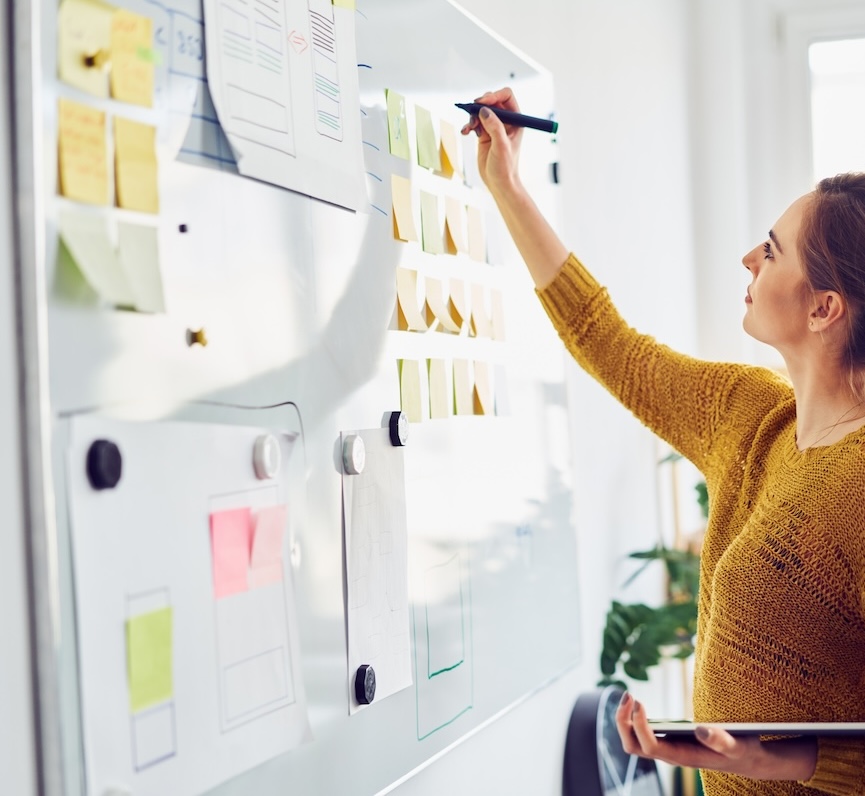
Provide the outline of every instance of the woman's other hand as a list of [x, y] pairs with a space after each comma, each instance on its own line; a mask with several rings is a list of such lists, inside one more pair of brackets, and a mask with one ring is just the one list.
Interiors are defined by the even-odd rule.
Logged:
[[699, 726], [696, 733], [696, 742], [688, 740], [669, 740], [655, 735], [649, 724], [644, 706], [625, 693], [616, 713], [616, 724], [624, 748], [627, 753], [657, 760], [676, 766], [716, 770], [756, 780], [807, 781], [814, 773], [817, 757], [817, 743], [815, 738], [804, 737], [762, 742], [758, 736], [734, 736], [719, 727]]
[[[474, 130], [478, 136], [478, 166], [481, 177], [495, 198], [519, 185], [519, 149], [523, 132], [523, 128], [504, 124], [492, 112], [486, 113], [482, 110], [480, 116], [472, 116], [461, 131], [465, 136]], [[474, 100], [480, 104], [498, 107], [512, 111], [519, 111], [517, 100], [510, 88], [502, 88], [497, 91], [488, 92]]]

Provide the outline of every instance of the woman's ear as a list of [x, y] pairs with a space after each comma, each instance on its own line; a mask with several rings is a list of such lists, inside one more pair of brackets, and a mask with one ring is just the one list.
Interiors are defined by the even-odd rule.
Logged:
[[809, 330], [825, 332], [835, 325], [839, 320], [843, 319], [846, 313], [846, 305], [840, 294], [833, 291], [823, 291], [814, 294], [814, 302], [809, 317]]

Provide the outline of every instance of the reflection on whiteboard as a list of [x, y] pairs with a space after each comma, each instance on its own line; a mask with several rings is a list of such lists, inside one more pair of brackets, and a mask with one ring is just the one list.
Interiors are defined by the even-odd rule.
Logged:
[[331, 0], [204, 0], [207, 78], [213, 104], [242, 174], [354, 209], [367, 206], [360, 131], [360, 107], [354, 39], [354, 10], [334, 6]]
[[[414, 621], [415, 665], [417, 684], [417, 738], [421, 740], [452, 723], [473, 707], [473, 658], [471, 604], [469, 582], [469, 567], [466, 552], [460, 551], [439, 562], [414, 571], [423, 578], [423, 603], [414, 603]], [[427, 550], [427, 555], [434, 556], [433, 550]]]
[[370, 665], [375, 673], [376, 686], [374, 703], [412, 684], [409, 633], [406, 508], [403, 448], [391, 445], [387, 428], [357, 432], [365, 444], [366, 457], [363, 472], [355, 475], [343, 474], [343, 502], [346, 558], [346, 618], [348, 629], [348, 654], [351, 714], [362, 708], [355, 698], [354, 679], [360, 665]]
[[[79, 645], [82, 726], [87, 770], [87, 794], [100, 795], [121, 784], [139, 796], [193, 796], [310, 739], [310, 730], [303, 685], [292, 570], [282, 552], [291, 544], [291, 506], [303, 503], [304, 476], [299, 429], [270, 429], [183, 422], [133, 423], [86, 414], [70, 419], [67, 474]], [[116, 486], [97, 489], [85, 464], [96, 440], [111, 442], [121, 465]], [[252, 456], [256, 441], [265, 431], [278, 439], [282, 461], [274, 478], [259, 480], [255, 475]]]

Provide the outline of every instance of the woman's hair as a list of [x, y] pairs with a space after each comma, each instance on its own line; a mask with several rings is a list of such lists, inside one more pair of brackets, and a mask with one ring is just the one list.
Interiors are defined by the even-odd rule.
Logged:
[[865, 173], [846, 173], [823, 179], [817, 185], [803, 219], [799, 239], [799, 249], [805, 278], [810, 288], [816, 291], [831, 290], [841, 295], [847, 304], [847, 335], [844, 355], [851, 386], [858, 396], [865, 398]]

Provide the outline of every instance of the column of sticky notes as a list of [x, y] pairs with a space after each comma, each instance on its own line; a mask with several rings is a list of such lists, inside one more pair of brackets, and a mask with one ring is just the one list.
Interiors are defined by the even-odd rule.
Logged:
[[491, 345], [477, 346], [478, 340], [499, 343], [504, 340], [504, 303], [498, 265], [488, 261], [483, 205], [488, 196], [482, 186], [471, 186], [466, 183], [456, 125], [390, 89], [386, 91], [389, 151], [392, 156], [409, 162], [409, 168], [398, 168], [391, 175], [393, 238], [406, 244], [408, 255], [396, 273], [396, 330], [418, 334], [441, 333], [453, 337], [453, 358], [399, 359], [398, 368], [402, 408], [412, 422], [463, 415], [487, 415], [501, 412], [496, 387], [503, 391], [503, 370], [490, 360]]
[[[165, 312], [165, 304], [159, 257], [157, 217], [159, 211], [158, 164], [156, 147], [157, 127], [142, 120], [153, 106], [156, 53], [153, 47], [153, 24], [150, 18], [95, 0], [61, 0], [58, 16], [58, 75], [62, 83], [57, 108], [58, 194], [66, 200], [58, 205], [61, 266], [75, 267], [99, 298], [111, 305], [147, 312]], [[93, 97], [91, 102], [78, 101], [82, 92]], [[130, 119], [124, 105], [137, 108]], [[76, 91], [67, 98], [65, 86]]]

